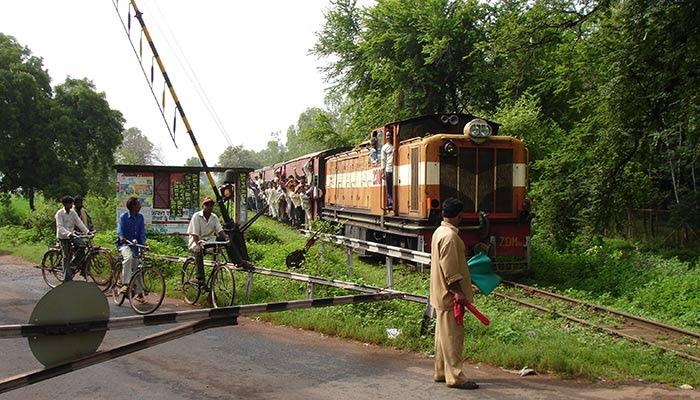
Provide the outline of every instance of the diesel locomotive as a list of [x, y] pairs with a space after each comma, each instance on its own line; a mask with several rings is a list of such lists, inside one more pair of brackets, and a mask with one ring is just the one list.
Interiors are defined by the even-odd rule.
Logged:
[[[465, 205], [459, 231], [471, 255], [483, 251], [495, 261], [496, 271], [515, 272], [528, 270], [530, 258], [530, 238], [531, 204], [527, 197], [528, 175], [528, 153], [524, 142], [515, 137], [498, 135], [499, 123], [466, 114], [434, 114], [389, 123], [371, 130], [367, 141], [354, 148], [331, 149], [311, 154], [252, 172], [252, 176], [262, 176], [264, 180], [301, 173], [303, 168], [310, 175], [319, 195], [313, 201], [313, 215], [343, 224], [346, 236], [429, 252], [432, 233], [440, 225], [440, 203], [451, 196], [460, 199]], [[375, 161], [374, 154], [382, 155], [381, 148], [386, 141], [393, 146], [393, 181], [390, 187], [386, 186], [381, 160]]]

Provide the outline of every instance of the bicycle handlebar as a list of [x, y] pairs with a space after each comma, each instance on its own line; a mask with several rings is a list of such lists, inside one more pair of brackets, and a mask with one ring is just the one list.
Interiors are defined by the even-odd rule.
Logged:
[[137, 243], [131, 242], [133, 241], [126, 240], [126, 242], [125, 243], [130, 246], [133, 246], [141, 248], [147, 249], [150, 247], [147, 245], [142, 245]]
[[93, 231], [91, 231], [86, 234], [82, 233], [77, 233], [73, 232], [72, 235], [73, 237], [82, 238], [91, 238], [95, 236], [95, 232]]
[[227, 246], [229, 243], [229, 241], [207, 241], [201, 240], [198, 242], [202, 245], [208, 245], [223, 246]]

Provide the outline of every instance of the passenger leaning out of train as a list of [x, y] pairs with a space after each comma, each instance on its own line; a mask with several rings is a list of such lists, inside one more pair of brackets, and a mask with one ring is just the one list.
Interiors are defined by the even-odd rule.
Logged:
[[312, 218], [312, 204], [314, 188], [305, 183], [303, 186], [303, 190], [301, 191], [300, 196], [302, 204], [302, 208], [304, 216], [304, 219], [307, 229], [310, 229], [310, 225]]
[[217, 215], [213, 213], [215, 201], [209, 197], [205, 197], [202, 202], [202, 210], [195, 213], [190, 221], [187, 232], [190, 236], [188, 248], [194, 253], [197, 272], [197, 284], [202, 286], [206, 285], [205, 281], [204, 258], [205, 249], [213, 246], [207, 245], [206, 242], [214, 240], [218, 238], [227, 241], [229, 240], [228, 235], [224, 232]]
[[381, 164], [386, 187], [387, 209], [392, 211], [393, 205], [393, 154], [394, 150], [393, 141], [393, 128], [389, 127], [385, 134], [385, 143], [381, 150]]

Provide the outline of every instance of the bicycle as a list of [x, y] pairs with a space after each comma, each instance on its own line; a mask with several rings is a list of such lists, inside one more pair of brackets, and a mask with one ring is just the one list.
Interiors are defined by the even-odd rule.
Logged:
[[191, 256], [183, 263], [181, 279], [184, 299], [188, 304], [195, 304], [203, 291], [209, 291], [210, 295], [210, 301], [214, 307], [221, 307], [232, 306], [234, 302], [235, 292], [235, 281], [232, 268], [228, 266], [225, 253], [220, 252], [221, 247], [224, 247], [229, 243], [224, 241], [211, 241], [209, 242], [202, 242], [203, 249], [213, 247], [212, 258], [214, 265], [205, 284], [198, 283], [196, 279], [196, 263], [195, 258]]
[[[71, 262], [71, 276], [75, 278], [76, 272], [80, 272], [80, 276], [87, 281], [88, 277], [105, 293], [110, 287], [113, 280], [112, 268], [113, 258], [109, 250], [105, 248], [92, 245], [92, 239], [94, 236], [94, 232], [74, 236], [84, 239], [86, 243], [85, 256], [81, 266], [74, 265], [73, 260]], [[49, 287], [53, 288], [62, 283], [64, 279], [63, 258], [62, 248], [57, 240], [45, 253], [42, 259], [41, 266], [43, 279]]]
[[148, 314], [154, 312], [162, 303], [165, 296], [165, 291], [166, 287], [164, 277], [158, 268], [150, 264], [145, 264], [146, 252], [150, 247], [127, 241], [126, 244], [137, 247], [141, 250], [138, 259], [138, 264], [129, 281], [126, 292], [121, 290], [122, 272], [121, 268], [123, 257], [119, 256], [119, 262], [115, 264], [114, 277], [114, 283], [112, 286], [113, 301], [120, 307], [123, 303], [127, 296], [132, 309], [139, 314]]

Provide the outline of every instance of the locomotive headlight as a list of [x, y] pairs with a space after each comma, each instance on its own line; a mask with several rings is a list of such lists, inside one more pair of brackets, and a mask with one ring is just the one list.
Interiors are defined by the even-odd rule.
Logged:
[[482, 142], [491, 135], [491, 128], [485, 120], [481, 119], [474, 119], [467, 124], [464, 129], [464, 133], [469, 135], [474, 141], [478, 143]]
[[442, 148], [443, 152], [445, 155], [449, 155], [451, 156], [456, 155], [457, 151], [457, 147], [455, 143], [450, 140], [447, 140], [449, 141], [445, 142]]

